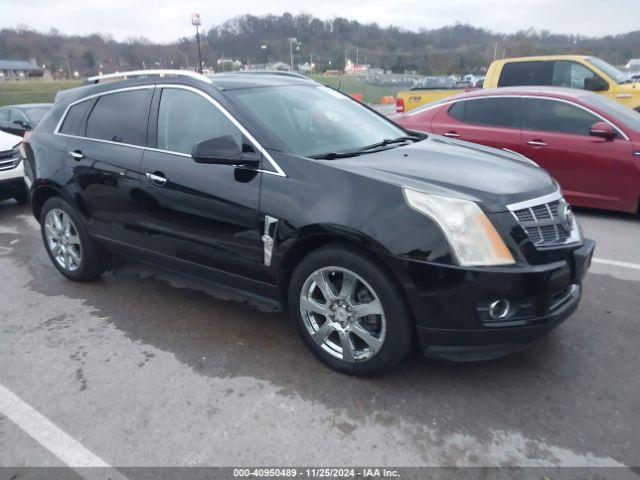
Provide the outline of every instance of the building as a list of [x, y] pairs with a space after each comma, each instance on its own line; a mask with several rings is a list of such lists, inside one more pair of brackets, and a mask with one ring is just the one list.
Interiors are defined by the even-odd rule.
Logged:
[[41, 79], [44, 74], [44, 69], [35, 64], [35, 60], [31, 62], [23, 60], [6, 60], [0, 59], [0, 80], [9, 81], [31, 80], [36, 79]]

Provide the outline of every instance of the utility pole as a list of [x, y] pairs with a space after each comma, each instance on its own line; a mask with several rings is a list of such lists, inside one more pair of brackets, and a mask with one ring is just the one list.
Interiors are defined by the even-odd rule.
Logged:
[[359, 65], [359, 47], [356, 47], [356, 65]]
[[196, 35], [198, 50], [198, 59], [199, 73], [203, 74], [203, 68], [201, 52], [200, 40], [199, 31], [199, 27], [201, 23], [200, 13], [192, 13], [192, 23], [196, 28]]
[[288, 38], [290, 50], [290, 68], [292, 72], [294, 70], [293, 63], [294, 65], [293, 52], [293, 44], [297, 42], [297, 39], [294, 37], [290, 37]]

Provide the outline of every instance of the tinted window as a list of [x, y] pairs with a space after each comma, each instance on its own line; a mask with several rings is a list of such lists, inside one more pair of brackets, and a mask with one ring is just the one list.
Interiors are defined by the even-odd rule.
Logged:
[[465, 110], [464, 106], [466, 102], [457, 102], [452, 105], [448, 111], [448, 115], [457, 120], [464, 122], [464, 110]]
[[201, 140], [224, 135], [232, 135], [236, 140], [238, 145], [242, 145], [242, 134], [224, 115], [217, 107], [201, 96], [192, 92], [180, 89], [163, 89], [158, 116], [157, 141], [157, 148], [170, 151], [191, 154], [193, 146]]
[[555, 61], [554, 66], [552, 84], [554, 86], [583, 89], [585, 88], [585, 80], [596, 77], [595, 73], [579, 63], [570, 61]]
[[91, 100], [85, 101], [72, 106], [69, 110], [60, 129], [60, 133], [72, 135], [78, 135], [82, 121], [88, 108], [91, 104]]
[[553, 100], [531, 99], [526, 99], [523, 124], [523, 128], [536, 130], [589, 136], [589, 129], [595, 123], [602, 120], [581, 108], [566, 103]]
[[136, 145], [145, 145], [148, 118], [152, 89], [143, 89], [109, 94], [99, 97], [87, 121], [86, 137]]
[[7, 108], [3, 108], [5, 109], [0, 109], [0, 121], [9, 121], [9, 109]]
[[517, 98], [489, 98], [485, 99], [480, 99], [468, 100], [460, 103], [464, 105], [464, 122], [469, 124], [493, 126], [513, 128], [518, 128], [519, 124], [519, 104], [520, 100]]
[[508, 63], [504, 65], [498, 82], [498, 87], [515, 86], [529, 86], [533, 85], [540, 86], [547, 86], [551, 85], [553, 68], [553, 62], [545, 61], [535, 61], [533, 62], [520, 62]]

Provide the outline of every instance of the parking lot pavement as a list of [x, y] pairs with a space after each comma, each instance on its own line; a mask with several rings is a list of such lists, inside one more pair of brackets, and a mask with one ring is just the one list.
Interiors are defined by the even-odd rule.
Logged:
[[[526, 352], [486, 363], [456, 364], [424, 360], [416, 354], [394, 372], [377, 379], [350, 378], [323, 367], [305, 349], [283, 313], [266, 310], [202, 284], [185, 280], [134, 264], [126, 264], [92, 284], [67, 282], [52, 266], [42, 246], [37, 225], [26, 207], [0, 202], [0, 466], [52, 466], [78, 458], [118, 466], [309, 465], [570, 465], [574, 466], [639, 465], [638, 436], [640, 429], [640, 282], [633, 269], [597, 263], [585, 280], [584, 297], [577, 314]], [[598, 241], [597, 258], [639, 263], [640, 219], [608, 213], [578, 212], [586, 233]]]

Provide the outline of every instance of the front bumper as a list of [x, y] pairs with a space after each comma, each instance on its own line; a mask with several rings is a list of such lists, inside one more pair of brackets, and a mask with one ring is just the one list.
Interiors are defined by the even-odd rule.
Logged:
[[[566, 251], [563, 258], [550, 264], [506, 267], [464, 268], [396, 258], [394, 268], [401, 278], [416, 322], [417, 336], [423, 352], [427, 356], [452, 360], [473, 361], [499, 357], [525, 348], [536, 339], [557, 326], [576, 310], [581, 296], [581, 282], [591, 262], [595, 243], [585, 239], [579, 248]], [[510, 303], [510, 312], [505, 318], [495, 319], [489, 315], [489, 305], [494, 301], [503, 299]]]

